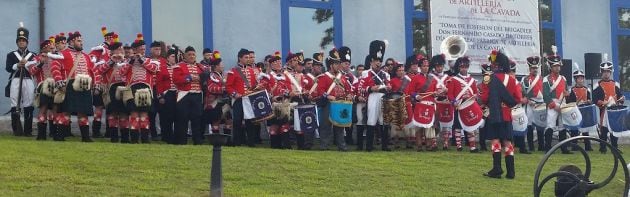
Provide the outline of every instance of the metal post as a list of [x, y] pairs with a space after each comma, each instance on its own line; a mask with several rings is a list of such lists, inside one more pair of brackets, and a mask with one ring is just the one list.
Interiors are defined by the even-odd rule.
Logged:
[[223, 197], [223, 187], [222, 166], [222, 158], [221, 154], [222, 150], [222, 145], [224, 145], [229, 137], [232, 137], [226, 134], [220, 133], [213, 133], [209, 134], [205, 134], [207, 138], [213, 146], [213, 153], [211, 167], [210, 195], [212, 197]]
[[213, 147], [212, 165], [211, 168], [211, 175], [210, 192], [211, 190], [210, 196], [213, 197], [222, 197], [223, 195], [223, 184], [222, 169], [221, 165], [222, 165], [221, 153], [222, 149], [221, 144], [214, 144]]

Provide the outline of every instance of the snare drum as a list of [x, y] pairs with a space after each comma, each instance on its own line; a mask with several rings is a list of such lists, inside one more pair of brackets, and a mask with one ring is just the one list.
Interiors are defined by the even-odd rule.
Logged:
[[483, 113], [479, 105], [475, 99], [468, 99], [458, 106], [457, 111], [458, 109], [458, 119], [462, 127], [462, 130], [467, 131], [473, 131], [479, 128], [483, 123]]
[[261, 90], [263, 91], [258, 91], [247, 95], [242, 97], [243, 113], [244, 119], [249, 120], [253, 119], [254, 121], [259, 122], [270, 119], [274, 116], [271, 103], [269, 99], [269, 96], [266, 90]]
[[352, 123], [352, 106], [353, 102], [351, 101], [345, 101], [341, 100], [339, 101], [330, 101], [330, 103], [329, 108], [330, 106], [329, 115], [329, 119], [334, 126], [341, 127], [351, 127]]
[[630, 135], [630, 129], [628, 121], [628, 107], [619, 105], [617, 106], [613, 106], [607, 107], [606, 112], [604, 117], [604, 121], [607, 127], [610, 131], [612, 135], [617, 137], [626, 136]]
[[578, 129], [582, 121], [582, 116], [580, 111], [575, 102], [571, 103], [569, 103], [561, 106], [561, 115], [563, 125], [569, 129]]
[[515, 106], [517, 107], [512, 108], [511, 114], [512, 116], [512, 125], [515, 137], [516, 136], [522, 136], [527, 130], [528, 122], [528, 118], [526, 113], [525, 112], [524, 108], [519, 105]]

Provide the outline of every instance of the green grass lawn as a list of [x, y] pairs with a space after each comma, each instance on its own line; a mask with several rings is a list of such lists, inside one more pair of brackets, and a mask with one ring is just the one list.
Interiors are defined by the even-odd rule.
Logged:
[[[228, 147], [223, 149], [223, 161], [224, 189], [226, 196], [532, 196], [533, 179], [536, 166], [543, 155], [539, 152], [532, 155], [516, 155], [516, 180], [492, 179], [481, 176], [491, 167], [490, 152], [475, 154], [465, 152], [419, 152], [412, 151], [376, 152], [371, 153], [357, 152], [274, 150], [266, 148], [240, 148]], [[211, 146], [176, 146], [161, 144], [140, 145], [114, 144], [101, 140], [95, 143], [79, 143], [77, 137], [68, 142], [36, 141], [31, 139], [2, 135], [0, 139], [0, 196], [207, 196], [209, 188], [211, 151]], [[602, 181], [612, 169], [612, 154], [592, 153], [594, 181]], [[558, 155], [553, 156], [545, 171], [544, 176], [555, 170], [562, 164], [572, 163], [582, 167], [584, 162], [579, 155]], [[620, 196], [623, 191], [623, 175], [620, 171], [608, 186], [591, 194], [591, 196]], [[543, 196], [552, 196], [553, 183], [548, 183]], [[624, 148], [626, 159], [630, 159], [630, 148]]]

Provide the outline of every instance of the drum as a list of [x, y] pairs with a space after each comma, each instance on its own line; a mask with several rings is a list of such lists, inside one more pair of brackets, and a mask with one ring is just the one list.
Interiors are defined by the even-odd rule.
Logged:
[[598, 114], [596, 109], [596, 105], [592, 104], [583, 104], [578, 106], [580, 112], [582, 116], [582, 122], [580, 128], [588, 128], [597, 127], [598, 123]]
[[512, 117], [512, 125], [515, 137], [516, 136], [523, 136], [527, 130], [528, 122], [528, 118], [524, 108], [520, 105], [518, 105], [513, 108], [512, 109], [511, 113]]
[[460, 104], [457, 109], [458, 111], [458, 119], [464, 131], [473, 131], [479, 128], [483, 123], [483, 113], [478, 103], [473, 99], [469, 99]]
[[398, 128], [403, 128], [406, 124], [408, 114], [407, 113], [407, 106], [406, 100], [408, 96], [403, 95], [399, 94], [390, 94], [390, 95], [383, 97], [382, 103], [383, 121], [385, 123], [391, 124], [393, 126], [398, 126]]
[[450, 102], [446, 101], [447, 102], [443, 102], [438, 101], [436, 104], [437, 118], [441, 128], [448, 127], [448, 128], [452, 127], [454, 119], [454, 107]]
[[431, 128], [434, 126], [436, 106], [434, 102], [426, 101], [422, 101], [417, 103], [414, 107], [412, 124], [417, 127], [424, 128]]
[[294, 129], [297, 131], [307, 132], [310, 133], [316, 130], [319, 126], [318, 113], [317, 106], [315, 105], [298, 105], [300, 106], [295, 106], [293, 112]]
[[532, 108], [532, 116], [528, 118], [530, 118], [532, 119], [532, 123], [539, 127], [546, 127], [547, 123], [546, 124], [547, 118], [547, 108], [545, 103], [537, 103], [539, 104], [534, 104]]
[[563, 105], [561, 105], [561, 111], [560, 109], [562, 121], [563, 125], [569, 129], [578, 129], [582, 121], [582, 116], [580, 111], [575, 102], [572, 103], [570, 103]]
[[330, 106], [329, 115], [329, 119], [334, 126], [341, 127], [351, 127], [352, 123], [352, 108], [353, 102], [351, 101], [345, 101], [341, 100], [339, 101], [330, 101], [330, 103], [329, 108]]
[[270, 119], [274, 116], [271, 103], [269, 99], [269, 96], [266, 90], [254, 92], [242, 97], [243, 113], [243, 117], [247, 120], [262, 121]]
[[616, 137], [626, 136], [630, 135], [630, 128], [628, 124], [630, 124], [628, 120], [628, 107], [619, 105], [617, 106], [613, 106], [607, 107], [604, 119], [611, 134]]

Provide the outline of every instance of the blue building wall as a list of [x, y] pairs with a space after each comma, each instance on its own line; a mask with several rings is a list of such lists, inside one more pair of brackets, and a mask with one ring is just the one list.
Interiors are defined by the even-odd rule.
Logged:
[[[282, 48], [281, 0], [184, 0], [180, 1], [158, 0], [147, 1], [151, 3], [151, 26], [152, 38], [183, 46], [194, 45], [200, 55], [204, 43], [203, 20], [203, 12], [210, 12], [212, 28], [209, 37], [213, 39], [213, 49], [220, 50], [227, 67], [235, 65], [237, 51], [241, 48], [246, 48], [257, 52], [257, 60], [261, 61], [264, 56]], [[105, 24], [109, 30], [119, 32], [122, 41], [130, 42], [135, 38], [135, 34], [142, 31], [143, 22], [142, 17], [143, 0], [46, 0], [45, 18], [46, 16], [45, 34], [49, 35], [78, 30], [84, 35], [85, 47], [89, 48], [102, 42], [100, 27]], [[403, 61], [406, 54], [404, 20], [404, 0], [341, 0], [343, 39], [343, 45], [351, 47], [353, 54], [353, 64], [361, 64], [368, 51], [369, 41], [376, 39], [387, 39], [390, 43], [386, 52], [386, 57], [391, 57]], [[617, 47], [611, 43], [610, 0], [562, 0], [562, 31], [563, 57], [578, 62], [583, 69], [584, 64], [583, 53], [594, 52], [610, 53]], [[0, 4], [0, 37], [0, 60], [4, 67], [5, 53], [15, 49], [15, 30], [19, 22], [23, 21], [32, 34], [29, 48], [37, 50], [39, 41], [38, 0], [24, 0], [16, 1], [2, 0]], [[8, 110], [9, 103], [7, 98], [0, 97], [0, 112]], [[0, 85], [5, 85], [9, 73], [2, 71], [0, 75]], [[211, 10], [204, 10], [203, 1], [211, 2]], [[315, 51], [305, 51], [308, 57]]]

